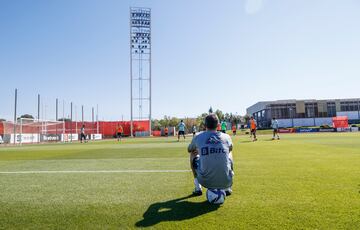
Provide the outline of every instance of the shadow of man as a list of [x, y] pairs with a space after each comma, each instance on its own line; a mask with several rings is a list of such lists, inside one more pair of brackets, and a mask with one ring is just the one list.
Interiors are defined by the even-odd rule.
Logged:
[[148, 227], [153, 226], [163, 221], [179, 221], [189, 219], [217, 210], [221, 206], [217, 205], [211, 204], [206, 201], [198, 203], [194, 202], [187, 201], [187, 199], [194, 196], [190, 195], [185, 197], [184, 197], [164, 202], [155, 203], [149, 206], [149, 207], [143, 215], [143, 220], [139, 221], [134, 225], [137, 227]]

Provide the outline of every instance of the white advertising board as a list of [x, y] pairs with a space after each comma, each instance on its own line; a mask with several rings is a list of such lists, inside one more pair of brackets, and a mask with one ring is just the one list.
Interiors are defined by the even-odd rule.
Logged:
[[[16, 144], [25, 143], [37, 143], [39, 139], [39, 134], [16, 134], [15, 142]], [[13, 144], [14, 144], [14, 134], [11, 134], [10, 143]]]
[[359, 128], [357, 127], [349, 127], [347, 128], [337, 128], [337, 131], [340, 132], [359, 132]]
[[359, 132], [359, 128], [357, 127], [351, 127], [351, 132]]
[[101, 140], [102, 138], [102, 134], [91, 134], [91, 140]]
[[62, 134], [61, 137], [61, 141], [64, 142], [76, 141], [79, 140], [79, 135], [77, 134]]

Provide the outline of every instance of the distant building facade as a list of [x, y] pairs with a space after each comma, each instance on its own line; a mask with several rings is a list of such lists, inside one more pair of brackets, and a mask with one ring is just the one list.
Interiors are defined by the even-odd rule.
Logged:
[[332, 117], [339, 116], [347, 116], [349, 120], [349, 123], [360, 123], [360, 98], [355, 99], [340, 99], [318, 100], [313, 99], [307, 100], [287, 100], [267, 101], [259, 102], [247, 108], [247, 114], [254, 117], [257, 121], [259, 127], [264, 128], [270, 127], [271, 120], [274, 116], [279, 122], [280, 127], [312, 126], [328, 125], [332, 125]]

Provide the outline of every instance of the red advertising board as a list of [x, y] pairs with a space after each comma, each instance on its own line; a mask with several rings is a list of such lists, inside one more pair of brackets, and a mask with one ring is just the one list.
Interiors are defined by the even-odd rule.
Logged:
[[333, 120], [333, 128], [348, 128], [349, 124], [348, 123], [348, 117], [346, 116], [340, 116], [336, 117], [333, 117], [332, 122]]
[[281, 133], [295, 133], [295, 129], [294, 128], [290, 128], [288, 129], [279, 129], [278, 132]]
[[4, 129], [3, 122], [0, 122], [0, 134], [4, 134]]

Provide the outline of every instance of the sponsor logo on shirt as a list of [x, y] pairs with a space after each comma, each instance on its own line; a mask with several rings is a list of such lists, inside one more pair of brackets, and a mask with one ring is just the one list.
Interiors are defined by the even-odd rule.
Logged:
[[226, 154], [226, 152], [224, 148], [220, 148], [208, 147], [204, 147], [202, 148], [201, 149], [201, 155], [207, 155], [211, 154], [222, 153]]
[[206, 144], [217, 144], [222, 143], [221, 139], [217, 136], [211, 136], [206, 142]]

